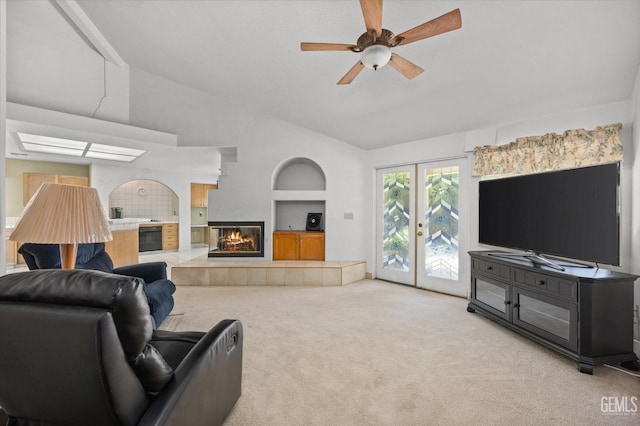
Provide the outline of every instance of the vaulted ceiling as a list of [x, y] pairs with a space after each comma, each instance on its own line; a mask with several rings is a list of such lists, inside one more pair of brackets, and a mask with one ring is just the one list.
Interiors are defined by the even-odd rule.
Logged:
[[366, 29], [358, 0], [304, 1], [175, 0], [163, 1], [141, 0], [112, 1], [78, 0], [80, 6], [119, 54], [131, 66], [238, 103], [366, 149], [370, 149], [571, 110], [630, 99], [640, 60], [640, 1], [531, 1], [515, 0], [493, 1], [384, 1], [382, 26], [397, 34], [458, 7], [462, 15], [462, 29], [395, 48], [395, 52], [425, 69], [419, 77], [409, 81], [389, 66], [374, 71], [366, 69], [350, 85], [340, 86], [335, 83], [358, 61], [359, 55], [352, 52], [301, 52], [301, 41], [316, 42], [354, 43]]

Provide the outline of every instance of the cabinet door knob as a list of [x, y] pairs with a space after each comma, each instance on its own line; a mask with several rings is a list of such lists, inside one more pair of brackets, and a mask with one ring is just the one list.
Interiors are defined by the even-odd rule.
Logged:
[[494, 269], [493, 268], [492, 266], [488, 266], [487, 269], [488, 270], [490, 271]]
[[515, 308], [519, 308], [521, 306], [517, 303], [516, 303], [512, 306]]
[[538, 285], [544, 285], [547, 283], [543, 280], [540, 280], [538, 283]]
[[506, 305], [510, 305], [511, 303], [511, 301], [507, 300], [505, 300], [504, 303]]

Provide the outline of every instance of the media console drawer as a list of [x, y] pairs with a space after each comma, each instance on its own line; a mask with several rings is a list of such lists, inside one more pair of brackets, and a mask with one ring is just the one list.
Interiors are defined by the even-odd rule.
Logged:
[[577, 301], [577, 293], [578, 283], [574, 281], [562, 279], [548, 275], [540, 274], [516, 268], [512, 268], [513, 276], [513, 281], [515, 284], [522, 285], [527, 288], [536, 289], [542, 293], [563, 299], [573, 301]]
[[496, 262], [489, 261], [477, 259], [472, 259], [472, 268], [483, 273], [505, 280], [510, 280], [510, 267]]

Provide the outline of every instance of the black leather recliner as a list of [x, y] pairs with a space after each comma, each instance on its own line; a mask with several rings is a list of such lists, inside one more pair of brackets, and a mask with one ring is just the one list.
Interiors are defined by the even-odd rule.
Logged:
[[[167, 279], [167, 262], [152, 262], [122, 266], [114, 269], [113, 261], [105, 249], [105, 243], [87, 243], [78, 245], [75, 268], [94, 270], [135, 277], [143, 279], [145, 283], [144, 290], [150, 306], [151, 313], [158, 328], [174, 307], [173, 295], [176, 289], [175, 284]], [[60, 269], [61, 265], [59, 245], [51, 244], [24, 243], [18, 250], [30, 270], [43, 269]]]
[[0, 408], [0, 418], [7, 414], [10, 424], [121, 425], [210, 425], [221, 424], [233, 408], [241, 393], [243, 330], [238, 320], [223, 320], [208, 332], [171, 332], [154, 330], [141, 279], [95, 271], [50, 269], [11, 274], [0, 277]]

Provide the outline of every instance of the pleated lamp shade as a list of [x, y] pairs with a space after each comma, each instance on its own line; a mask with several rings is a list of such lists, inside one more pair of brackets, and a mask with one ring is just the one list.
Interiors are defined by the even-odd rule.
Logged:
[[26, 205], [11, 234], [10, 240], [28, 243], [55, 244], [60, 244], [61, 260], [63, 269], [74, 269], [78, 243], [104, 242], [112, 240], [112, 236], [105, 213], [95, 188], [81, 186], [49, 183], [44, 183]]

